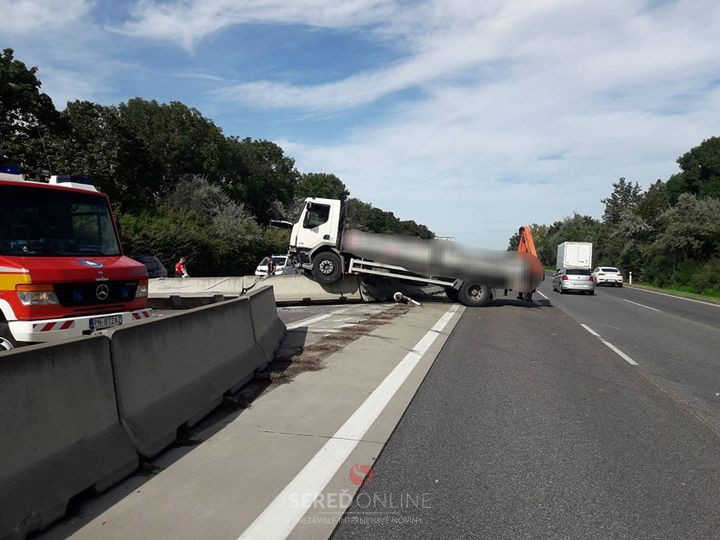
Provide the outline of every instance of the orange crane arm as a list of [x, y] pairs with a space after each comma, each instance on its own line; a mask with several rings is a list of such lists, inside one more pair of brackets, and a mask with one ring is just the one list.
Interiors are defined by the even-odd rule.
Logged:
[[536, 250], [530, 226], [521, 226], [519, 229], [519, 234], [520, 236], [517, 249], [518, 253], [527, 253], [533, 256], [537, 257]]

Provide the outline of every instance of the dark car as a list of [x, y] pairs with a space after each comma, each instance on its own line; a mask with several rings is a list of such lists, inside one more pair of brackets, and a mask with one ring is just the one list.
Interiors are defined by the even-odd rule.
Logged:
[[136, 256], [132, 256], [133, 259], [143, 264], [147, 270], [149, 278], [154, 278], [167, 277], [168, 273], [166, 269], [157, 257], [149, 255], [140, 255]]

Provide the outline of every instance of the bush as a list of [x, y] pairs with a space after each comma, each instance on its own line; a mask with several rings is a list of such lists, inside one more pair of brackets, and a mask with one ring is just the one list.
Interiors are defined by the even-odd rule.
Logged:
[[158, 256], [170, 273], [181, 256], [186, 257], [190, 276], [251, 275], [259, 261], [267, 254], [287, 253], [288, 244], [287, 232], [270, 229], [261, 229], [252, 220], [240, 221], [225, 221], [221, 219], [209, 219], [191, 210], [172, 210], [165, 208], [162, 213], [122, 214], [121, 221], [125, 253], [135, 255], [148, 254]]
[[704, 265], [691, 276], [691, 284], [695, 292], [717, 296], [720, 296], [720, 258], [714, 258]]
[[211, 184], [204, 179], [196, 177], [188, 177], [179, 182], [171, 193], [160, 201], [156, 209], [138, 214], [124, 213], [121, 217], [123, 240], [126, 253], [134, 255], [153, 255], [158, 257], [171, 273], [180, 257], [186, 257], [189, 275], [194, 276], [251, 275], [259, 261], [267, 254], [283, 254], [287, 252], [289, 236], [287, 231], [269, 228], [261, 229], [243, 206], [233, 202], [220, 186]]
[[644, 267], [642, 274], [643, 279], [649, 283], [659, 287], [665, 287], [671, 284], [672, 278], [672, 264], [665, 256], [657, 255]]
[[691, 286], [690, 287], [692, 277], [701, 267], [701, 263], [692, 259], [687, 259], [677, 263], [672, 276], [673, 283], [674, 283], [680, 286], [686, 286], [690, 288], [690, 290], [685, 292], [693, 292]]

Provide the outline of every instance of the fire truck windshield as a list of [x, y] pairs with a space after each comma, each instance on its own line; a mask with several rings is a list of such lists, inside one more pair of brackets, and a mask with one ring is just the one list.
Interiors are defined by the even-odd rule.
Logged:
[[107, 202], [105, 197], [89, 194], [53, 189], [45, 189], [32, 186], [16, 186], [0, 185], [0, 255], [17, 256], [112, 256], [121, 254]]

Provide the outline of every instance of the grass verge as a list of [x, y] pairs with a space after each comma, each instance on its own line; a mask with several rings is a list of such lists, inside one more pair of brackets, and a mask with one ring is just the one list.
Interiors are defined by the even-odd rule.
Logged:
[[720, 297], [704, 295], [690, 292], [680, 291], [672, 289], [664, 288], [643, 284], [633, 283], [632, 287], [635, 287], [652, 291], [665, 293], [670, 295], [702, 301], [715, 304], [720, 304]]

